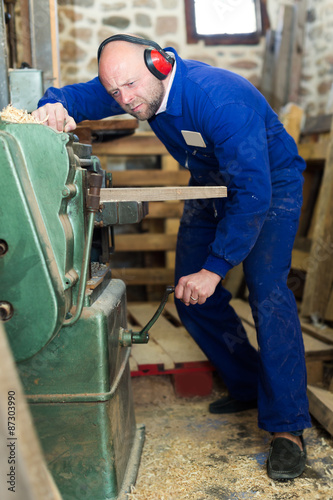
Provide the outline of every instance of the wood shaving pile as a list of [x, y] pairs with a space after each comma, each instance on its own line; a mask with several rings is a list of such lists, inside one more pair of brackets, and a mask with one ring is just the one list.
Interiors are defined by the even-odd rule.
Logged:
[[[215, 421], [196, 415], [191, 423], [185, 409], [183, 417], [179, 418], [176, 412], [168, 410], [164, 414], [168, 414], [168, 418], [155, 414], [153, 419], [146, 419], [147, 434], [137, 482], [128, 495], [128, 500], [220, 500], [224, 499], [301, 500], [333, 499], [333, 465], [331, 440], [311, 438], [308, 448], [309, 459], [305, 471], [301, 477], [285, 482], [276, 482], [267, 477], [266, 462], [269, 442], [258, 441], [253, 447], [240, 446], [241, 440], [231, 438], [234, 426], [229, 427], [225, 421], [221, 423], [221, 427], [215, 427]], [[228, 429], [227, 435], [223, 438], [223, 434]], [[315, 432], [314, 428], [307, 433]], [[196, 432], [196, 427], [201, 430]], [[251, 432], [252, 424], [249, 428]]]
[[[217, 459], [221, 458], [221, 450], [215, 450], [209, 444], [197, 450], [194, 443], [186, 440], [178, 439], [171, 442], [159, 457], [150, 445], [150, 439], [148, 435], [146, 443], [145, 455], [141, 465], [141, 471], [136, 487], [132, 487], [132, 491], [128, 496], [128, 500], [215, 500], [227, 498], [238, 499], [254, 499], [273, 500], [279, 499], [290, 500], [306, 500], [333, 499], [333, 486], [329, 484], [333, 477], [332, 466], [325, 471], [328, 477], [328, 482], [318, 482], [313, 479], [299, 477], [293, 481], [283, 482], [276, 482], [267, 477], [266, 465], [260, 465], [252, 456], [229, 456], [227, 463], [221, 460], [219, 464]], [[209, 458], [212, 454], [216, 456], [217, 462], [212, 462]]]
[[[20, 110], [9, 104], [7, 107], [3, 108], [2, 112], [0, 114], [0, 118], [4, 121], [6, 121], [14, 123], [34, 123], [40, 124], [44, 123], [36, 119], [33, 115], [29, 113], [25, 110]], [[48, 119], [46, 118], [44, 121]]]

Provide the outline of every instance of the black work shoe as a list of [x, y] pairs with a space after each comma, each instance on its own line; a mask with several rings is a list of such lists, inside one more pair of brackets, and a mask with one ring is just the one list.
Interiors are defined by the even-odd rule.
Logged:
[[242, 401], [236, 400], [229, 396], [226, 396], [214, 402], [209, 405], [209, 412], [216, 414], [222, 414], [235, 413], [255, 408], [257, 408], [257, 400], [246, 401]]
[[303, 438], [304, 437], [300, 436], [303, 448], [303, 452], [297, 444], [287, 438], [277, 437], [272, 441], [267, 462], [267, 472], [269, 477], [276, 480], [284, 481], [295, 478], [301, 475], [305, 469], [306, 455], [306, 450]]

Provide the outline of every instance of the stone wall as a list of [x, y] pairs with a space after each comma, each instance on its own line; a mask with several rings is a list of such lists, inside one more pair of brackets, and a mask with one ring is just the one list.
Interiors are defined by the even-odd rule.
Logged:
[[333, 4], [332, 0], [307, 0], [308, 7], [303, 60], [302, 69], [302, 75], [300, 89], [300, 103], [306, 110], [308, 114], [315, 115], [329, 112], [333, 114]]
[[241, 74], [257, 86], [261, 75], [264, 40], [258, 45], [249, 46], [205, 46], [203, 42], [196, 44], [187, 44], [184, 1], [178, 0], [58, 0], [59, 34], [62, 84], [88, 80], [96, 75], [97, 66], [96, 59], [96, 53], [99, 43], [107, 37], [120, 32], [135, 33], [156, 41], [162, 46], [173, 46], [183, 58], [191, 58], [203, 61], [213, 65], [226, 68]]
[[[258, 86], [260, 82], [265, 42], [264, 37], [258, 45], [205, 46], [203, 42], [187, 45], [184, 0], [58, 0], [59, 36], [61, 68], [61, 85], [89, 80], [97, 74], [96, 50], [103, 39], [119, 32], [135, 33], [154, 40], [162, 46], [173, 46], [183, 58], [194, 58], [219, 67], [223, 67], [240, 74]], [[333, 79], [333, 4], [331, 0], [300, 0], [308, 3], [308, 11], [305, 32], [303, 66], [299, 102], [310, 115], [326, 112]], [[279, 7], [288, 0], [267, 0], [269, 17], [273, 29], [276, 23]]]

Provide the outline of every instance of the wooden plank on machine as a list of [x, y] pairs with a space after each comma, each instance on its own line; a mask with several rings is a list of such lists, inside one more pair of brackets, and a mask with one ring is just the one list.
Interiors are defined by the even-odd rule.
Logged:
[[308, 385], [308, 392], [309, 406], [310, 412], [321, 424], [332, 436], [333, 434], [333, 393], [321, 388]]
[[125, 188], [102, 188], [100, 201], [101, 203], [113, 201], [155, 201], [178, 200], [197, 199], [218, 198], [227, 196], [227, 188], [224, 186], [185, 186], [187, 187], [177, 186], [169, 187]]
[[[188, 333], [184, 327], [175, 327], [161, 315], [158, 320], [153, 326], [150, 332], [151, 338], [155, 340], [171, 358], [174, 363], [196, 362], [207, 361], [207, 358]], [[156, 311], [155, 307], [149, 304], [131, 304], [129, 310], [131, 315], [139, 324], [144, 325], [151, 319]]]

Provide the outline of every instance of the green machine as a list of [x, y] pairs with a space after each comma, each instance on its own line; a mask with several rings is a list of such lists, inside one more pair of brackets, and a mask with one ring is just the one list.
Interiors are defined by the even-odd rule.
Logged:
[[[0, 318], [4, 324], [48, 466], [62, 495], [65, 500], [101, 500], [122, 498], [135, 481], [144, 439], [144, 428], [136, 425], [132, 397], [129, 365], [130, 345], [134, 342], [148, 342], [147, 331], [162, 310], [163, 303], [152, 320], [142, 332], [126, 330], [126, 288], [121, 280], [112, 279], [111, 271], [104, 259], [91, 263], [91, 247], [98, 230], [99, 255], [109, 255], [112, 225], [139, 222], [147, 212], [147, 204], [143, 202], [109, 202], [100, 207], [100, 190], [105, 188], [105, 176], [97, 158], [91, 155], [91, 146], [78, 143], [72, 134], [59, 133], [39, 124], [14, 124], [0, 121], [0, 161], [1, 177], [0, 230]], [[170, 288], [161, 302], [166, 302]]]

